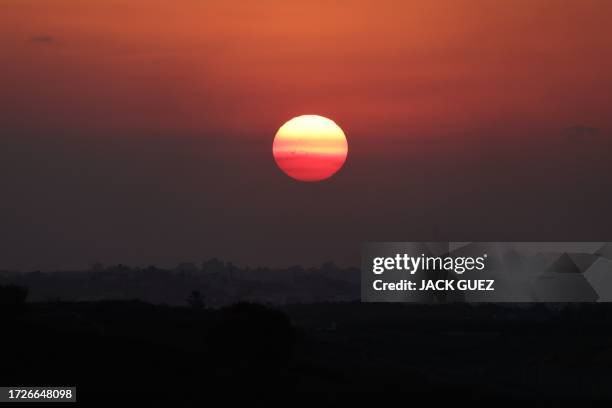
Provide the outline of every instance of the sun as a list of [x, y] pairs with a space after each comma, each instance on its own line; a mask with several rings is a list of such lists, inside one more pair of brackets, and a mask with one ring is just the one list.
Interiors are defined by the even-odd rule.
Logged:
[[344, 132], [333, 120], [317, 115], [301, 115], [293, 118], [281, 126], [275, 136], [272, 149], [274, 158], [279, 168], [290, 177], [300, 181], [313, 182], [327, 179], [339, 171], [346, 161], [348, 150], [348, 143]]

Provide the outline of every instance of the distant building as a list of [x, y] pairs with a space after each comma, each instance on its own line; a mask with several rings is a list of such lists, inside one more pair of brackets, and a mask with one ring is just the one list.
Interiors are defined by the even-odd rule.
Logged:
[[225, 267], [224, 262], [223, 262], [216, 258], [212, 258], [212, 259], [202, 262], [202, 271], [206, 273], [212, 273], [210, 274], [219, 273], [223, 271]]
[[176, 269], [177, 272], [182, 273], [192, 273], [197, 272], [198, 269], [195, 263], [189, 262], [183, 262], [179, 263]]
[[94, 272], [100, 272], [104, 270], [105, 269], [104, 264], [99, 262], [95, 262], [91, 267], [91, 270]]

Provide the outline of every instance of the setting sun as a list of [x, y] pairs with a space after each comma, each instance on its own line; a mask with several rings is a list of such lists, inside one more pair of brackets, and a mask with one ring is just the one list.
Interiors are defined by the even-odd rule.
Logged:
[[300, 181], [319, 181], [329, 178], [341, 168], [346, 160], [348, 149], [347, 139], [343, 131], [333, 120], [317, 115], [303, 115], [294, 118], [285, 123], [277, 132], [273, 144], [273, 155], [278, 166], [289, 176]]

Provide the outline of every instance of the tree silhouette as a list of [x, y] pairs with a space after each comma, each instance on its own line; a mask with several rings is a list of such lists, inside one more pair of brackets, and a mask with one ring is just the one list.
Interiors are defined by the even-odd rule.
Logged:
[[6, 312], [10, 313], [19, 311], [23, 309], [28, 292], [27, 288], [14, 285], [0, 285], [0, 312]]
[[205, 304], [204, 299], [200, 291], [196, 290], [195, 290], [193, 291], [192, 291], [188, 299], [187, 300], [188, 305], [193, 308], [196, 309], [201, 309], [205, 308]]

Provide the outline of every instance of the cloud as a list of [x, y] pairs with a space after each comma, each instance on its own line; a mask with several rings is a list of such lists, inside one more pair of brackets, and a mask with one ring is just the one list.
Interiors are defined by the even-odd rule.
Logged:
[[600, 129], [594, 127], [582, 125], [575, 125], [564, 129], [564, 133], [568, 139], [573, 140], [583, 140], [596, 139], [600, 133]]
[[56, 43], [56, 39], [53, 36], [49, 35], [39, 35], [31, 37], [30, 37], [29, 41], [32, 43], [41, 44], [52, 44]]

